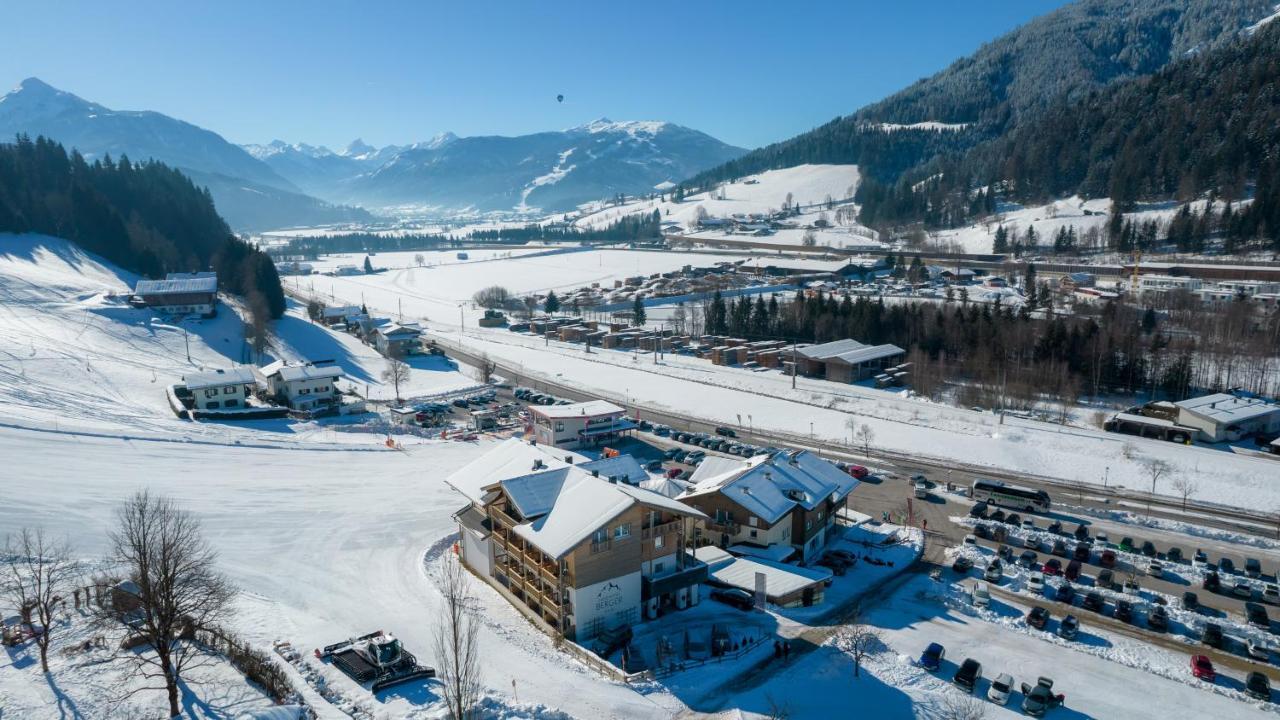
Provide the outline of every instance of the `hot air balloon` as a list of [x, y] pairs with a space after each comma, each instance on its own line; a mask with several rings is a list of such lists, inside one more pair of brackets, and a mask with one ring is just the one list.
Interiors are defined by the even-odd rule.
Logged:
[[564, 99], [564, 95], [559, 93], [556, 97], [556, 98], [559, 103], [562, 103]]

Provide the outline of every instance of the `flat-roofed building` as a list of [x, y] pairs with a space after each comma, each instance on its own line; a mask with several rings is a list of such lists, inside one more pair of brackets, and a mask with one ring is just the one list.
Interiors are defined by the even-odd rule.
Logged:
[[625, 410], [615, 404], [601, 400], [559, 405], [540, 406], [534, 405], [529, 407], [535, 440], [540, 444], [569, 449], [598, 446], [616, 439], [626, 432], [635, 428], [635, 424], [625, 419]]

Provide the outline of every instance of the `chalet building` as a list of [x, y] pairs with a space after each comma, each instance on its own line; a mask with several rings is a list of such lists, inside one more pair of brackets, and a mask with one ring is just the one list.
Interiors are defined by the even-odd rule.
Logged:
[[845, 339], [799, 348], [796, 352], [796, 362], [800, 373], [833, 381], [850, 383], [868, 379], [905, 360], [906, 352], [897, 346], [889, 344], [870, 346], [851, 339]]
[[575, 454], [511, 439], [452, 475], [446, 482], [470, 502], [454, 515], [460, 530], [459, 554], [462, 561], [532, 619], [551, 632], [582, 642], [603, 632], [634, 624], [668, 611], [697, 604], [701, 585], [707, 578], [707, 566], [684, 549], [688, 523], [704, 517], [697, 510], [661, 494], [607, 478], [600, 465]]
[[820, 557], [836, 519], [858, 481], [829, 462], [805, 451], [795, 451], [772, 456], [757, 456], [746, 460], [708, 456], [689, 479], [690, 489], [678, 498], [707, 516], [704, 527], [692, 529], [693, 535], [704, 543], [727, 548], [738, 544], [769, 550], [764, 555], [780, 561], [796, 556], [805, 563]]
[[248, 368], [233, 368], [191, 374], [183, 377], [185, 386], [192, 394], [195, 410], [211, 410], [242, 409], [246, 407], [248, 398], [256, 384], [254, 373]]
[[418, 353], [421, 348], [421, 340], [422, 328], [416, 324], [390, 322], [374, 328], [371, 333], [371, 340], [376, 349], [383, 355], [389, 355], [394, 352], [403, 357]]
[[614, 440], [626, 432], [635, 428], [635, 424], [625, 419], [625, 409], [606, 401], [596, 400], [572, 404], [529, 407], [536, 442], [542, 445], [571, 449], [598, 446]]
[[204, 317], [213, 317], [216, 311], [217, 295], [217, 278], [214, 272], [202, 273], [169, 273], [164, 280], [139, 280], [135, 288], [133, 302], [167, 314], [198, 315]]
[[312, 411], [336, 407], [340, 401], [336, 380], [343, 375], [342, 369], [332, 366], [318, 367], [310, 363], [288, 363], [284, 361], [277, 361], [261, 368], [255, 368], [253, 372], [270, 397], [293, 410]]
[[1096, 287], [1096, 275], [1086, 272], [1074, 272], [1062, 276], [1059, 280], [1059, 289], [1064, 292], [1073, 292], [1080, 289]]

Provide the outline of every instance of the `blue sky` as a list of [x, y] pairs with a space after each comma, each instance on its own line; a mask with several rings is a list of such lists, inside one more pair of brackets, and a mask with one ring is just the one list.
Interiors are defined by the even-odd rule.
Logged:
[[421, 140], [448, 129], [461, 135], [518, 134], [570, 127], [596, 118], [669, 120], [708, 132], [729, 143], [753, 147], [789, 137], [880, 98], [943, 67], [1012, 28], [1063, 4], [1065, 0], [833, 0], [829, 2], [567, 2], [313, 2], [258, 1], [105, 3], [70, 1], [9, 5], [4, 52], [0, 52], [0, 88], [32, 76], [112, 108], [156, 110], [211, 129], [236, 142], [265, 142], [275, 138], [341, 147], [357, 136], [376, 145]]

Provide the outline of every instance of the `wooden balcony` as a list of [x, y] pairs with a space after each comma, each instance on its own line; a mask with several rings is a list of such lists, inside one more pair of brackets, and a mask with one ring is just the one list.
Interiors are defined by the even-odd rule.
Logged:
[[644, 527], [641, 534], [641, 538], [645, 540], [664, 535], [674, 533], [678, 531], [683, 521], [679, 519], [677, 519], [651, 527]]

